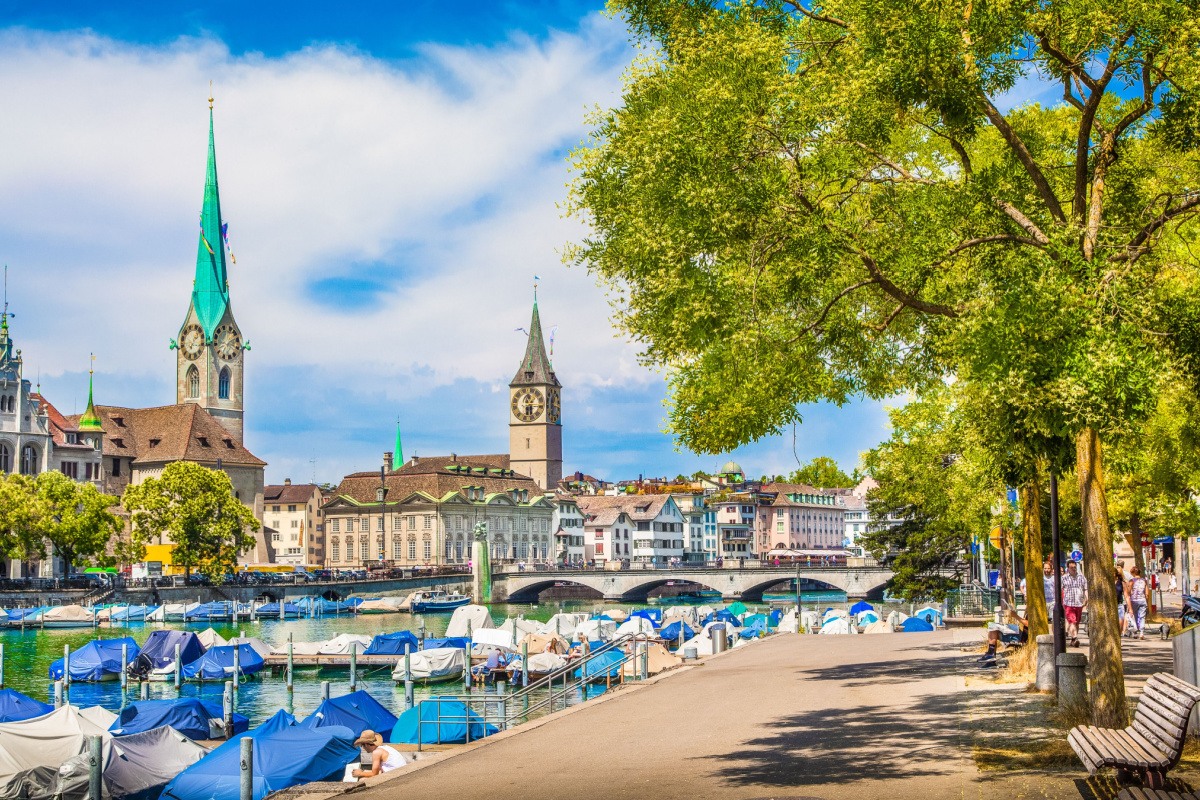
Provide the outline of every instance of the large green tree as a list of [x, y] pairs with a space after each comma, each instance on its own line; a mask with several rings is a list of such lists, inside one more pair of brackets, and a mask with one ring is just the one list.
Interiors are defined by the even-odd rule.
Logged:
[[124, 526], [124, 520], [110, 510], [119, 504], [119, 498], [100, 492], [93, 484], [78, 482], [57, 471], [50, 471], [39, 474], [34, 482], [35, 527], [41, 535], [38, 552], [45, 554], [40, 542], [48, 543], [56, 554], [64, 561], [64, 578], [73, 566], [82, 566], [92, 563], [110, 565], [114, 561], [107, 551], [110, 544]]
[[820, 488], [847, 487], [856, 485], [861, 479], [856, 467], [852, 475], [847, 475], [833, 459], [825, 456], [819, 456], [791, 473], [787, 480], [794, 483], [801, 483]]
[[[702, 0], [613, 0], [644, 49], [629, 71], [622, 106], [595, 114], [593, 140], [577, 151], [570, 209], [589, 221], [594, 233], [567, 253], [612, 289], [617, 322], [642, 345], [645, 362], [668, 369], [672, 395], [669, 425], [683, 444], [701, 453], [723, 452], [796, 422], [800, 403], [923, 389], [946, 377], [1004, 390], [1021, 437], [1074, 444], [1093, 609], [1091, 628], [1093, 721], [1119, 728], [1127, 716], [1111, 568], [1112, 537], [1104, 492], [1103, 443], [1149, 413], [1156, 374], [1172, 359], [1190, 367], [1200, 351], [1199, 317], [1182, 286], [1192, 280], [1195, 263], [1161, 257], [1159, 248], [1191, 223], [1200, 205], [1195, 179], [1198, 138], [1196, 0], [1046, 0], [1039, 4], [908, 3], [891, 0], [718, 2]], [[1004, 98], [1023, 76], [1036, 73], [1057, 86], [1062, 102], [1005, 109]]]
[[160, 477], [153, 477], [127, 488], [123, 497], [123, 505], [131, 514], [135, 545], [156, 538], [173, 545], [172, 560], [175, 565], [184, 567], [188, 575], [194, 568], [216, 583], [235, 565], [240, 554], [252, 548], [256, 542], [251, 534], [260, 527], [251, 510], [234, 497], [232, 484], [227, 474], [191, 462], [176, 462], [167, 466]]
[[39, 514], [36, 499], [34, 478], [19, 474], [0, 474], [0, 552], [9, 557], [28, 561], [37, 558], [42, 547], [38, 527]]

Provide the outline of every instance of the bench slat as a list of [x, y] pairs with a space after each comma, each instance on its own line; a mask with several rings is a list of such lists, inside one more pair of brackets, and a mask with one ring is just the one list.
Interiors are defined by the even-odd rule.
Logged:
[[1079, 728], [1074, 728], [1068, 736], [1068, 742], [1084, 764], [1090, 774], [1094, 774], [1101, 766], [1105, 766], [1104, 757], [1096, 751], [1094, 746], [1085, 737]]
[[1138, 702], [1139, 709], [1145, 704], [1165, 719], [1181, 727], [1186, 727], [1187, 717], [1173, 704], [1169, 706], [1160, 702], [1158, 696], [1147, 693], [1143, 693]]
[[1134, 725], [1140, 725], [1148, 730], [1161, 741], [1163, 750], [1171, 755], [1182, 748], [1182, 739], [1177, 728], [1170, 726], [1164, 726], [1160, 721], [1149, 714], [1135, 716]]
[[1092, 727], [1091, 731], [1097, 739], [1108, 745], [1113, 755], [1125, 765], [1143, 768], [1148, 768], [1152, 766], [1152, 762], [1146, 760], [1142, 754], [1130, 743], [1123, 741], [1123, 731], [1118, 731], [1102, 728]]
[[1143, 737], [1151, 745], [1157, 750], [1168, 756], [1172, 754], [1174, 749], [1171, 742], [1162, 740], [1161, 735], [1147, 727], [1140, 721], [1135, 719], [1131, 727]]
[[1159, 702], [1177, 704], [1181, 713], [1185, 709], [1190, 710], [1196, 702], [1191, 693], [1181, 688], [1177, 685], [1163, 680], [1154, 680], [1159, 676], [1155, 674], [1147, 683], [1143, 693], [1156, 693], [1162, 696]]
[[1151, 678], [1159, 678], [1161, 683], [1168, 684], [1181, 693], [1186, 695], [1194, 702], [1200, 702], [1200, 688], [1185, 681], [1170, 673], [1157, 673]]
[[1179, 722], [1177, 716], [1169, 712], [1165, 712], [1144, 699], [1139, 704], [1134, 718], [1152, 722], [1164, 731], [1170, 733], [1173, 739], [1182, 739], [1186, 734], [1186, 725]]
[[1130, 727], [1118, 732], [1123, 742], [1143, 759], [1148, 767], [1160, 768], [1166, 766], [1171, 760], [1155, 747], [1148, 746]]

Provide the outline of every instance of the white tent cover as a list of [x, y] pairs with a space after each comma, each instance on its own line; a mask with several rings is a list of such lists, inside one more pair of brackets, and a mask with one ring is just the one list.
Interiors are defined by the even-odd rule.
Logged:
[[248, 644], [258, 655], [264, 658], [272, 653], [272, 647], [256, 637], [235, 637], [228, 640], [226, 644], [233, 645]]
[[[461, 648], [437, 648], [410, 653], [409, 658], [412, 678], [416, 680], [462, 674], [465, 662], [465, 650]], [[400, 658], [392, 674], [393, 680], [404, 681], [404, 658]]]
[[492, 647], [508, 651], [513, 650], [513, 636], [511, 632], [492, 628], [485, 628], [473, 632], [472, 643], [474, 647]]
[[572, 641], [581, 641], [585, 639], [592, 641], [602, 639], [606, 641], [613, 638], [617, 629], [616, 623], [608, 620], [587, 620], [576, 627], [572, 636]]
[[472, 604], [455, 609], [444, 635], [448, 638], [468, 636], [468, 621], [470, 624], [471, 633], [485, 629], [491, 629], [493, 625], [490, 613], [486, 607]]
[[372, 636], [357, 634], [342, 634], [322, 644], [318, 651], [322, 655], [350, 655], [351, 645], [356, 645], [356, 653], [361, 654], [369, 647], [373, 640]]
[[93, 613], [78, 605], [66, 605], [52, 608], [42, 613], [41, 620], [48, 625], [52, 623], [70, 623], [93, 624], [95, 618]]
[[198, 634], [198, 639], [206, 651], [214, 647], [226, 645], [228, 642], [212, 628], [210, 627]]
[[851, 631], [851, 626], [848, 620], [843, 617], [832, 617], [821, 626], [819, 634], [849, 634]]
[[628, 634], [641, 634], [641, 633], [653, 635], [655, 630], [652, 622], [644, 617], [631, 617], [624, 622], [615, 630], [615, 635], [619, 637]]
[[107, 730], [88, 720], [74, 706], [67, 705], [42, 716], [16, 722], [0, 723], [0, 786], [8, 783], [16, 773], [38, 766], [51, 766], [56, 768], [66, 760], [85, 751], [88, 736], [95, 735], [111, 738]]

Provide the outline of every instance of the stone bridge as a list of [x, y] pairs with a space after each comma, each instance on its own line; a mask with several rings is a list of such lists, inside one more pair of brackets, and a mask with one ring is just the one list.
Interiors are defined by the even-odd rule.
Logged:
[[[725, 600], [760, 600], [764, 591], [798, 577], [829, 586], [829, 590], [841, 590], [851, 597], [881, 596], [884, 586], [894, 573], [880, 567], [800, 567], [766, 567], [762, 568], [711, 568], [655, 570], [590, 570], [543, 572], [533, 571], [500, 573], [493, 576], [492, 602], [536, 602], [540, 592], [556, 585], [576, 585], [591, 588], [607, 600], [634, 602], [644, 601], [649, 592], [670, 582], [687, 581], [699, 585], [703, 589], [719, 591]], [[790, 585], [778, 587], [777, 591], [794, 591]]]

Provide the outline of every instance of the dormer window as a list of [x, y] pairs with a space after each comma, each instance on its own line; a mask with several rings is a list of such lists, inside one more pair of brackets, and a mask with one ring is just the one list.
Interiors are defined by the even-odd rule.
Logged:
[[153, 438], [149, 440], [149, 444], [151, 449], [155, 448], [160, 442], [161, 440], [157, 438]]
[[66, 442], [69, 444], [77, 444], [77, 434], [69, 431], [66, 435]]
[[111, 419], [117, 427], [123, 428], [125, 427], [123, 417], [112, 417]]
[[235, 449], [234, 445], [231, 438], [227, 437], [223, 439], [223, 441], [227, 449]]
[[207, 437], [201, 436], [196, 437], [201, 446], [206, 448], [210, 447]]
[[123, 442], [123, 438], [114, 438], [110, 441], [112, 441], [116, 447], [123, 449], [125, 446]]

